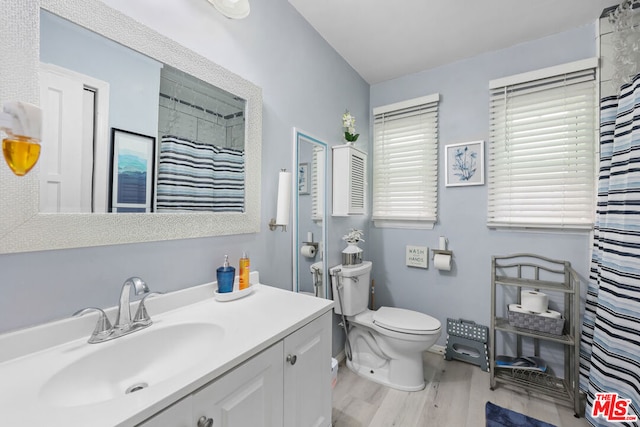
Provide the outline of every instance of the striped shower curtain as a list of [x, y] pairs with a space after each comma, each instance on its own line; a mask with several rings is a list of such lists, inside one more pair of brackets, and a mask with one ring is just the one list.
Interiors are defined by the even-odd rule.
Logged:
[[[609, 97], [601, 99], [600, 166], [594, 240], [590, 276], [581, 338], [580, 385], [587, 395], [586, 418], [593, 426], [640, 426], [640, 74], [631, 83], [623, 86], [618, 96]], [[617, 393], [617, 402], [629, 400], [618, 405], [620, 409], [626, 407], [626, 414], [620, 415], [623, 411], [619, 410], [615, 413], [608, 405], [612, 398], [611, 393]]]
[[157, 200], [156, 211], [163, 212], [199, 211], [216, 212], [244, 212], [245, 176], [245, 161], [244, 150], [222, 147], [175, 136], [166, 135], [161, 137], [157, 184]]

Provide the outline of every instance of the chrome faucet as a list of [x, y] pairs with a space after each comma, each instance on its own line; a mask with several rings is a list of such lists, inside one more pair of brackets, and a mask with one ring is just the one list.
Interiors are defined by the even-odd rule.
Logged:
[[[149, 292], [148, 287], [144, 281], [138, 277], [130, 277], [124, 283], [122, 287], [119, 302], [118, 312], [116, 318], [116, 322], [112, 327], [108, 318], [102, 309], [92, 307], [80, 310], [73, 315], [78, 316], [94, 311], [99, 311], [99, 317], [98, 322], [91, 336], [88, 341], [90, 343], [98, 343], [114, 339], [145, 328], [151, 325], [152, 321], [149, 316], [146, 309], [145, 304], [146, 298], [161, 294], [158, 292]], [[132, 288], [135, 295], [146, 294], [140, 301], [135, 315], [132, 321], [130, 306], [130, 295]]]
[[125, 331], [131, 329], [133, 325], [131, 320], [130, 303], [130, 295], [132, 286], [136, 296], [137, 295], [150, 292], [146, 284], [140, 277], [129, 277], [124, 283], [121, 290], [118, 312], [114, 329]]

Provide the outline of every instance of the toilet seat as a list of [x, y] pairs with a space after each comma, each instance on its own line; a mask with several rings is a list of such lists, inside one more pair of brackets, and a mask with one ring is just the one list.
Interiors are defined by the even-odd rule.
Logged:
[[439, 332], [442, 324], [436, 319], [426, 314], [410, 310], [392, 307], [381, 307], [373, 313], [373, 323], [377, 326], [392, 331], [409, 334], [424, 335], [433, 334]]

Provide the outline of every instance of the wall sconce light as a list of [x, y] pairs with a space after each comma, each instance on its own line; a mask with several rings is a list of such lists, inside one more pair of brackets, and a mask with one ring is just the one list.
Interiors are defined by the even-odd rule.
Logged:
[[249, 0], [208, 0], [218, 11], [228, 18], [235, 19], [242, 19], [248, 16], [250, 12], [250, 7]]
[[286, 228], [289, 223], [291, 193], [292, 173], [282, 169], [279, 174], [279, 176], [276, 218], [272, 218], [269, 223], [269, 229], [272, 231], [276, 230], [278, 226], [282, 226], [282, 232], [286, 231]]
[[4, 157], [8, 165], [15, 175], [20, 176], [26, 175], [35, 165], [39, 159], [41, 147], [40, 146], [42, 123], [42, 112], [39, 107], [29, 104], [21, 102], [8, 102], [3, 105], [3, 112], [0, 112], [0, 128], [6, 135], [2, 142], [2, 148]]

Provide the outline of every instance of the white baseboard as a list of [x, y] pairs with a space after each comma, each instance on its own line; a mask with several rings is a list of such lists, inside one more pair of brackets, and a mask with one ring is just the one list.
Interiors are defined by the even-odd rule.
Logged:
[[434, 345], [426, 351], [434, 353], [444, 355], [446, 351], [446, 346]]
[[[446, 348], [445, 346], [435, 345], [434, 345], [426, 351], [437, 354], [444, 355], [445, 354]], [[345, 360], [345, 352], [343, 348], [338, 354], [334, 356], [338, 361], [340, 363]]]

